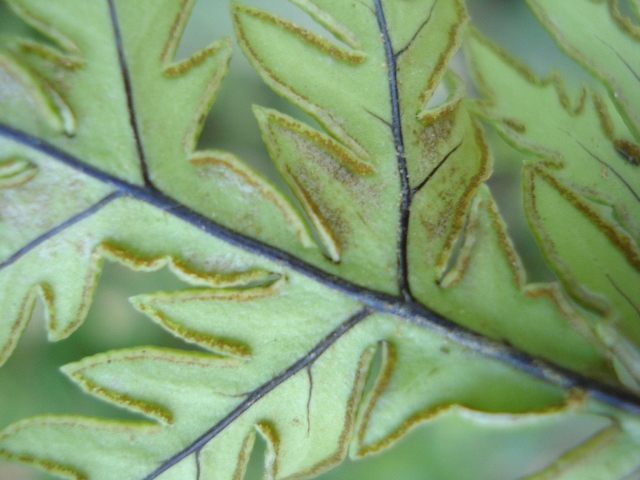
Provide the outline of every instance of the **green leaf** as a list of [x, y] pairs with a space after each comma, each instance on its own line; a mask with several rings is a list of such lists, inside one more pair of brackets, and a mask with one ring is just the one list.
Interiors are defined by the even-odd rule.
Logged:
[[[98, 354], [62, 367], [64, 373], [87, 393], [148, 418], [143, 421], [115, 421], [76, 416], [45, 416], [19, 421], [0, 432], [0, 456], [32, 465], [64, 477], [82, 479], [243, 478], [257, 433], [266, 441], [266, 478], [308, 478], [332, 467], [348, 455], [358, 457], [382, 450], [416, 426], [443, 414], [496, 427], [527, 423], [537, 426], [590, 414], [602, 415], [625, 447], [637, 443], [632, 419], [640, 412], [640, 400], [620, 385], [628, 380], [625, 355], [608, 347], [590, 312], [573, 304], [558, 284], [529, 284], [485, 181], [490, 176], [491, 160], [480, 126], [469, 112], [462, 81], [446, 67], [459, 45], [467, 17], [462, 1], [419, 0], [411, 7], [391, 1], [294, 0], [327, 31], [322, 36], [258, 8], [232, 5], [238, 43], [267, 85], [317, 120], [318, 128], [260, 105], [253, 108], [269, 153], [294, 197], [290, 199], [230, 152], [195, 150], [201, 126], [227, 71], [231, 43], [223, 38], [179, 63], [173, 58], [193, 0], [109, 0], [105, 2], [10, 0], [15, 13], [49, 41], [13, 40], [0, 58], [0, 174], [0, 361], [7, 360], [27, 322], [38, 294], [45, 303], [50, 340], [65, 338], [83, 323], [104, 259], [116, 260], [136, 270], [151, 271], [166, 265], [191, 287], [133, 297], [133, 306], [199, 351], [144, 346]], [[442, 82], [449, 98], [435, 107], [428, 104]], [[615, 234], [633, 236], [634, 220], [629, 215]], [[610, 202], [617, 218], [626, 204], [618, 197]], [[611, 132], [624, 124], [612, 116]], [[597, 121], [609, 119], [601, 108]]]
[[631, 145], [634, 138], [612, 105], [596, 93], [583, 90], [573, 104], [556, 73], [543, 80], [536, 79], [528, 70], [477, 34], [473, 34], [468, 41], [477, 82], [490, 101], [480, 107], [481, 114], [492, 120], [500, 132], [517, 147], [539, 158], [526, 163], [523, 173], [525, 208], [531, 225], [549, 262], [571, 295], [582, 305], [595, 313], [584, 328], [589, 328], [610, 354], [628, 385], [636, 389], [639, 378], [640, 313], [633, 294], [640, 286], [640, 223], [640, 185], [637, 174], [637, 166], [619, 152], [617, 139], [622, 138]]
[[[529, 0], [532, 9], [540, 21], [564, 50], [597, 76], [608, 91], [630, 129], [636, 136], [640, 135], [640, 114], [637, 109], [640, 104], [640, 60], [637, 53], [640, 42], [640, 28], [633, 22], [640, 19], [637, 2], [629, 2], [636, 15], [635, 19], [626, 17], [620, 12], [617, 1], [580, 1], [580, 16], [575, 15], [575, 7], [571, 7], [567, 2], [555, 2], [548, 0]], [[598, 25], [598, 32], [583, 27], [588, 24]], [[635, 151], [635, 159], [638, 164], [638, 151]]]
[[[105, 251], [112, 251], [113, 257], [148, 268], [160, 268], [159, 257], [165, 257], [189, 278], [202, 276], [206, 284], [231, 275], [215, 265], [224, 262], [224, 253], [203, 263], [212, 253], [210, 247], [179, 238], [180, 234], [140, 237], [139, 232], [152, 232], [154, 221], [138, 210], [145, 205], [124, 197], [137, 196], [129, 190], [146, 185], [149, 189], [166, 188], [162, 202], [184, 201], [193, 211], [229, 221], [235, 227], [301, 247], [311, 241], [306, 227], [287, 199], [270, 184], [227, 152], [193, 151], [199, 128], [225, 73], [230, 51], [228, 41], [220, 41], [177, 64], [171, 60], [187, 17], [183, 6], [172, 0], [159, 10], [164, 13], [143, 28], [136, 23], [117, 25], [126, 37], [117, 37], [108, 5], [81, 6], [88, 11], [78, 15], [74, 1], [60, 6], [44, 5], [39, 2], [20, 2], [16, 12], [39, 27], [39, 18], [49, 19], [42, 33], [58, 38], [54, 25], [65, 25], [73, 18], [82, 18], [66, 28], [75, 31], [73, 43], [82, 54], [83, 68], [63, 70], [37, 49], [31, 52], [32, 83], [59, 83], [69, 104], [74, 105], [78, 128], [73, 136], [46, 134], [52, 145], [75, 157], [59, 162], [44, 159], [48, 153], [20, 142], [3, 141], [0, 151], [0, 158], [23, 158], [38, 163], [40, 173], [19, 189], [2, 189], [0, 236], [5, 257], [0, 278], [2, 302], [6, 315], [0, 361], [4, 362], [18, 339], [15, 334], [24, 328], [37, 288], [48, 307], [50, 338], [66, 338], [84, 319]], [[1, 118], [36, 135], [47, 131], [41, 120], [43, 109], [3, 109]], [[3, 91], [32, 105], [30, 95], [22, 95], [14, 83], [3, 83]], [[128, 49], [136, 52], [129, 62], [136, 70], [120, 64], [119, 54], [127, 55]], [[121, 11], [118, 18], [131, 19], [149, 17], [135, 12]], [[100, 211], [91, 227], [80, 223], [84, 218]], [[154, 32], [149, 43], [133, 35]], [[40, 244], [59, 229], [65, 236], [54, 236], [46, 245]], [[56, 258], [43, 269], [41, 258]], [[136, 89], [137, 106], [132, 104], [131, 90]], [[119, 5], [121, 10], [143, 6]], [[117, 52], [117, 41], [122, 41], [122, 51]], [[135, 109], [136, 118], [130, 116], [129, 108]], [[136, 230], [130, 224], [143, 221]], [[171, 117], [175, 122], [157, 121]], [[240, 266], [240, 270], [249, 270], [252, 266]], [[100, 29], [87, 27], [94, 22]]]
[[[349, 23], [329, 26], [330, 32], [347, 30], [360, 42], [347, 49], [263, 11], [238, 5], [234, 11], [240, 46], [266, 83], [324, 125], [327, 136], [283, 115], [257, 108], [256, 113], [272, 157], [308, 214], [334, 261], [340, 260], [339, 274], [373, 289], [414, 296], [432, 308], [477, 331], [595, 375], [602, 373], [601, 357], [568, 325], [580, 322], [555, 286], [526, 286], [525, 276], [494, 205], [488, 207], [494, 218], [471, 222], [473, 199], [490, 172], [490, 161], [481, 132], [461, 106], [464, 87], [454, 74], [448, 74], [449, 98], [435, 109], [425, 108], [459, 42], [460, 28], [467, 16], [458, 2], [425, 2], [423, 16], [409, 15], [403, 7], [388, 7], [389, 26], [396, 52], [397, 69], [394, 80], [382, 65], [389, 61], [381, 44], [378, 20], [371, 14], [352, 15], [352, 6], [326, 5], [330, 15]], [[399, 107], [397, 122], [389, 97], [389, 82], [397, 82]], [[429, 65], [422, 77], [408, 73], [417, 65]], [[467, 239], [464, 250], [456, 257], [456, 243], [461, 236]], [[398, 214], [398, 195], [402, 205], [410, 205], [411, 213]], [[496, 313], [494, 305], [510, 301], [512, 307]], [[491, 288], [477, 288], [488, 281], [496, 281]], [[354, 48], [360, 45], [373, 45], [363, 52]], [[484, 228], [486, 242], [476, 240]], [[340, 82], [346, 87], [337, 93], [335, 83]], [[392, 29], [394, 22], [404, 22], [406, 26]], [[400, 186], [387, 179], [400, 176]], [[465, 308], [474, 295], [474, 308]], [[535, 318], [540, 330], [530, 328]], [[358, 158], [364, 148], [366, 161]]]
[[579, 446], [562, 455], [555, 463], [531, 476], [527, 476], [526, 480], [536, 480], [559, 479], [564, 480], [592, 479], [630, 479], [636, 477], [640, 470], [640, 462], [637, 455], [638, 443], [637, 435], [622, 431], [614, 427], [610, 427], [602, 430]]
[[[558, 73], [554, 72], [540, 80], [523, 65], [476, 32], [469, 34], [467, 45], [472, 71], [484, 98], [475, 107], [511, 144], [533, 158], [525, 162], [523, 170], [524, 204], [528, 220], [547, 260], [570, 295], [584, 309], [581, 330], [607, 350], [621, 381], [631, 389], [640, 390], [640, 309], [636, 299], [640, 286], [640, 184], [638, 174], [639, 136], [635, 116], [640, 109], [640, 100], [637, 96], [637, 78], [633, 78], [639, 40], [637, 28], [619, 12], [615, 2], [595, 2], [580, 2], [571, 6], [562, 2], [530, 1], [534, 12], [562, 47], [599, 77], [612, 97], [604, 97], [598, 88], [582, 88], [575, 99], [567, 92]], [[622, 428], [603, 431], [532, 478], [632, 478], [638, 471], [636, 428], [622, 421]]]

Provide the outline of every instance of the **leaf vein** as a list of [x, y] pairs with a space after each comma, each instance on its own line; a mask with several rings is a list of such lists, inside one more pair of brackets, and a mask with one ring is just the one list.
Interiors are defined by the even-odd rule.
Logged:
[[581, 388], [596, 399], [630, 413], [640, 415], [640, 396], [620, 387], [607, 385], [597, 380], [593, 380], [547, 361], [536, 358], [515, 348], [485, 337], [463, 327], [418, 302], [367, 289], [324, 271], [288, 253], [220, 225], [207, 217], [184, 206], [157, 190], [134, 185], [81, 162], [76, 158], [35, 137], [0, 124], [0, 136], [34, 148], [56, 160], [120, 190], [120, 195], [126, 195], [154, 206], [186, 222], [210, 235], [251, 253], [263, 256], [267, 259], [299, 273], [330, 288], [353, 298], [365, 305], [371, 311], [393, 315], [440, 335], [479, 354], [507, 364], [540, 379], [562, 388]]
[[402, 126], [398, 85], [396, 56], [393, 49], [383, 8], [380, 0], [375, 0], [375, 12], [385, 52], [390, 97], [393, 135], [399, 172], [401, 197], [400, 206], [400, 217], [398, 233], [398, 252], [397, 256], [398, 268], [398, 288], [400, 293], [406, 301], [413, 300], [408, 279], [408, 263], [407, 252], [410, 200], [410, 190]]
[[640, 196], [627, 181], [623, 178], [621, 174], [619, 173], [610, 165], [588, 149], [586, 146], [579, 141], [577, 142], [583, 150], [604, 167], [608, 169], [624, 184], [627, 189], [635, 198], [640, 203]]
[[117, 191], [111, 193], [103, 198], [95, 204], [72, 217], [44, 233], [39, 236], [17, 251], [8, 258], [0, 263], [0, 270], [11, 265], [35, 248], [44, 242], [81, 221], [87, 218], [101, 209], [112, 201], [122, 196], [121, 192]]
[[423, 29], [424, 29], [431, 19], [433, 12], [435, 7], [439, 0], [435, 0], [430, 9], [429, 13], [427, 17], [419, 27], [416, 31], [412, 37], [402, 49], [395, 53], [395, 58], [396, 60], [402, 56], [411, 46], [414, 42]]
[[121, 71], [127, 102], [127, 108], [129, 115], [129, 121], [135, 141], [136, 149], [141, 169], [144, 184], [149, 187], [153, 186], [149, 173], [148, 167], [139, 129], [136, 115], [133, 97], [133, 88], [129, 70], [124, 50], [120, 27], [114, 3], [114, 0], [107, 0], [109, 7], [110, 17], [114, 32], [114, 39], [117, 49], [119, 65]]
[[282, 383], [303, 369], [308, 367], [320, 357], [324, 352], [353, 327], [369, 316], [373, 312], [366, 308], [362, 308], [350, 317], [337, 328], [331, 332], [309, 352], [288, 368], [256, 389], [242, 402], [224, 418], [187, 447], [162, 463], [159, 467], [143, 479], [150, 480], [154, 479], [185, 458], [193, 453], [197, 454], [206, 444], [229, 425], [254, 404]]

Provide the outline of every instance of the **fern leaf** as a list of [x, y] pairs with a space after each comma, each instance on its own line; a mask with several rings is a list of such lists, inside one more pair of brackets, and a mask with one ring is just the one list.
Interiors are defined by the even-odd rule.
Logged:
[[[640, 30], [632, 18], [625, 17], [619, 9], [617, 2], [581, 2], [580, 20], [564, 5], [560, 5], [556, 2], [534, 0], [529, 2], [533, 11], [538, 17], [540, 21], [564, 50], [596, 75], [607, 89], [612, 99], [616, 104], [628, 127], [636, 136], [640, 135], [640, 115], [637, 110], [640, 103], [640, 94], [637, 87], [640, 76], [640, 60], [638, 60], [637, 51], [640, 40]], [[584, 22], [600, 25], [600, 31], [596, 35], [584, 28]], [[635, 6], [636, 22], [640, 17], [636, 2]]]
[[566, 453], [556, 462], [543, 470], [525, 478], [529, 480], [543, 480], [558, 479], [563, 480], [594, 479], [631, 479], [638, 476], [640, 465], [637, 453], [638, 446], [637, 439], [634, 435], [614, 427], [609, 427], [599, 432], [578, 447]]
[[[17, 115], [4, 108], [2, 116], [18, 129], [51, 137], [51, 146], [65, 151], [65, 158], [57, 161], [45, 160], [47, 153], [34, 139], [29, 146], [14, 130], [6, 130], [2, 149], [3, 165], [21, 159], [40, 171], [19, 189], [3, 187], [0, 210], [4, 255], [0, 280], [5, 315], [2, 328], [0, 361], [5, 362], [26, 323], [37, 290], [47, 304], [49, 333], [52, 340], [66, 337], [84, 320], [104, 254], [141, 268], [159, 268], [166, 257], [185, 277], [198, 278], [207, 283], [238, 276], [237, 267], [224, 265], [224, 254], [212, 257], [210, 247], [201, 250], [197, 243], [175, 237], [174, 247], [154, 250], [147, 238], [138, 238], [144, 227], [134, 232], [128, 225], [142, 220], [150, 233], [154, 223], [137, 216], [143, 206], [130, 201], [146, 188], [148, 205], [165, 203], [167, 211], [185, 202], [195, 213], [220, 219], [232, 206], [247, 205], [226, 218], [238, 228], [299, 245], [310, 243], [308, 231], [288, 200], [262, 178], [226, 152], [192, 150], [204, 117], [225, 73], [229, 57], [229, 41], [218, 41], [179, 64], [171, 61], [188, 13], [185, 6], [174, 0], [161, 7], [163, 23], [153, 19], [143, 30], [155, 34], [153, 43], [137, 44], [143, 40], [121, 36], [141, 32], [138, 24], [120, 25], [120, 19], [145, 18], [149, 15], [125, 11], [130, 5], [82, 6], [88, 10], [79, 15], [74, 2], [57, 6], [21, 1], [16, 12], [39, 27], [35, 19], [48, 18], [46, 34], [58, 23], [64, 25], [72, 18], [84, 18], [88, 24], [99, 24], [102, 30], [76, 31], [74, 44], [82, 56], [83, 67], [60, 73], [58, 63], [33, 53], [31, 70], [33, 84], [59, 83], [69, 104], [75, 105], [78, 128], [73, 135], [53, 134], [43, 122], [42, 109], [12, 83], [3, 83], [6, 93], [29, 102], [32, 108], [16, 109]], [[53, 258], [46, 268], [38, 268], [42, 258]], [[100, 224], [101, 215], [118, 221]], [[129, 64], [143, 67], [140, 72], [129, 68]], [[253, 269], [237, 264], [240, 271]], [[138, 93], [133, 105], [132, 89]], [[156, 91], [145, 85], [151, 81]], [[131, 49], [137, 56], [128, 57]]]
[[[257, 109], [257, 116], [274, 161], [307, 211], [334, 261], [340, 260], [338, 272], [348, 278], [366, 279], [372, 288], [416, 297], [468, 327], [556, 360], [570, 351], [575, 361], [572, 367], [604, 371], [598, 355], [573, 331], [561, 310], [569, 311], [555, 286], [528, 286], [495, 207], [490, 229], [498, 229], [488, 245], [478, 244], [478, 251], [494, 249], [488, 262], [477, 266], [482, 257], [474, 250], [477, 222], [463, 232], [471, 202], [490, 172], [490, 160], [480, 131], [461, 106], [464, 88], [452, 72], [445, 78], [451, 92], [446, 102], [432, 110], [426, 104], [446, 72], [445, 67], [460, 41], [460, 32], [467, 15], [459, 2], [425, 2], [421, 17], [400, 7], [388, 7], [389, 26], [363, 6], [363, 14], [349, 15], [350, 6], [326, 5], [328, 18], [350, 19], [350, 23], [331, 26], [330, 31], [349, 31], [359, 45], [372, 44], [376, 49], [349, 50], [263, 11], [250, 7], [237, 6], [233, 12], [239, 41], [249, 59], [270, 86], [311, 115], [326, 129], [327, 137], [283, 116]], [[496, 281], [494, 296], [472, 286], [486, 280], [488, 267]], [[492, 306], [515, 298], [512, 310], [520, 313], [501, 318]], [[380, 47], [380, 29], [388, 28], [393, 56]], [[395, 113], [389, 98], [390, 83], [396, 87], [398, 105], [413, 105]], [[460, 236], [467, 238], [466, 256], [455, 257], [455, 245]], [[546, 320], [539, 328], [544, 340], [530, 336], [533, 318]], [[407, 74], [415, 65], [431, 65], [423, 77]], [[477, 292], [473, 310], [460, 309]], [[383, 63], [396, 65], [393, 75], [379, 66]], [[371, 170], [357, 160], [363, 149]], [[334, 86], [341, 78], [346, 88], [336, 94]], [[399, 176], [400, 190], [387, 179]], [[397, 196], [401, 196], [401, 214], [398, 220]], [[393, 21], [407, 25], [390, 30]], [[327, 145], [334, 145], [332, 153], [327, 153]], [[387, 266], [397, 264], [395, 272]]]
[[[583, 329], [607, 351], [622, 383], [637, 391], [640, 386], [640, 313], [634, 292], [640, 291], [640, 233], [638, 221], [640, 213], [637, 155], [639, 138], [634, 117], [640, 108], [636, 93], [637, 78], [629, 78], [637, 58], [630, 53], [639, 46], [636, 28], [618, 10], [615, 2], [595, 2], [580, 2], [580, 19], [558, 2], [531, 1], [532, 9], [561, 46], [597, 75], [612, 96], [603, 96], [598, 88], [583, 88], [573, 101], [556, 72], [541, 80], [520, 63], [476, 32], [469, 36], [468, 46], [473, 73], [486, 99], [476, 106], [478, 113], [486, 118], [517, 148], [534, 158], [525, 162], [523, 170], [524, 204], [529, 222], [549, 263], [573, 299], [585, 310]], [[602, 432], [531, 478], [633, 478], [638, 472], [637, 429], [633, 423], [621, 419], [618, 426]], [[598, 25], [598, 34], [587, 30], [585, 21]]]
[[[445, 68], [459, 45], [467, 17], [461, 1], [419, 0], [411, 10], [399, 2], [293, 1], [327, 30], [322, 36], [266, 11], [234, 3], [231, 9], [240, 46], [268, 85], [318, 121], [318, 129], [275, 110], [254, 108], [268, 151], [310, 222], [309, 226], [287, 197], [229, 152], [195, 150], [199, 131], [227, 69], [231, 44], [221, 39], [182, 62], [173, 57], [193, 0], [103, 2], [10, 0], [15, 12], [53, 44], [17, 40], [0, 59], [1, 89], [11, 98], [0, 113], [0, 222], [2, 245], [0, 265], [1, 361], [12, 352], [39, 293], [47, 306], [49, 335], [53, 341], [71, 334], [83, 321], [104, 259], [114, 259], [141, 271], [166, 266], [193, 286], [180, 291], [150, 293], [131, 299], [135, 308], [200, 351], [174, 350], [151, 346], [103, 353], [66, 365], [62, 371], [85, 392], [148, 418], [130, 423], [75, 416], [44, 416], [20, 421], [0, 432], [0, 455], [73, 479], [162, 479], [242, 478], [257, 434], [267, 442], [266, 478], [308, 478], [334, 466], [349, 454], [356, 458], [386, 448], [415, 426], [444, 414], [491, 425], [569, 419], [575, 412], [605, 416], [620, 433], [622, 449], [635, 441], [632, 415], [640, 412], [640, 399], [619, 385], [616, 375], [627, 358], [611, 350], [591, 323], [594, 315], [571, 303], [558, 284], [529, 285], [489, 190], [484, 185], [492, 164], [480, 127], [467, 108], [462, 82]], [[449, 99], [434, 108], [428, 102], [441, 81], [448, 87]]]
[[[576, 102], [572, 103], [557, 74], [540, 81], [524, 67], [517, 64], [504, 53], [476, 34], [471, 37], [469, 45], [474, 57], [474, 68], [479, 84], [492, 100], [480, 109], [514, 145], [540, 158], [527, 163], [524, 170], [525, 204], [530, 222], [550, 263], [569, 292], [578, 302], [596, 313], [589, 321], [589, 327], [623, 372], [622, 376], [636, 378], [627, 383], [636, 389], [638, 375], [639, 311], [632, 294], [640, 288], [639, 213], [637, 167], [622, 154], [617, 146], [621, 137], [627, 145], [633, 145], [634, 137], [612, 104], [595, 92], [582, 91]], [[503, 92], [498, 99], [493, 92]]]

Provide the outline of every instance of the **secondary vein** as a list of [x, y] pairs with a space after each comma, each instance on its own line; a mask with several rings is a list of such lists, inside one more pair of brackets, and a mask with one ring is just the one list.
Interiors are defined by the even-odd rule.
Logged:
[[[407, 47], [398, 54], [394, 53], [383, 10], [381, 0], [375, 0], [375, 12], [382, 37], [387, 65], [392, 119], [391, 125], [396, 153], [401, 191], [398, 237], [398, 297], [367, 289], [324, 271], [284, 251], [232, 230], [185, 206], [156, 189], [151, 181], [136, 117], [132, 86], [113, 0], [108, 0], [126, 96], [130, 122], [145, 185], [137, 185], [111, 175], [91, 166], [43, 141], [7, 126], [0, 125], [0, 135], [44, 153], [58, 161], [114, 187], [116, 191], [88, 209], [41, 236], [37, 241], [42, 242], [89, 215], [116, 198], [126, 196], [148, 203], [218, 239], [302, 274], [326, 286], [360, 301], [364, 307], [322, 340], [311, 350], [288, 368], [250, 393], [237, 407], [188, 446], [162, 463], [156, 470], [148, 475], [145, 480], [154, 479], [194, 452], [199, 471], [199, 451], [211, 440], [265, 395], [292, 376], [313, 363], [346, 332], [373, 313], [391, 314], [441, 335], [479, 354], [508, 364], [533, 376], [563, 388], [581, 388], [598, 400], [640, 416], [640, 397], [619, 387], [606, 385], [551, 363], [536, 358], [507, 345], [491, 340], [464, 328], [414, 300], [411, 294], [408, 278], [407, 250], [409, 219], [412, 195], [409, 181], [401, 119], [396, 59]], [[37, 246], [32, 242], [8, 259], [16, 262], [23, 250]]]
[[144, 183], [149, 187], [153, 186], [149, 173], [146, 159], [138, 124], [133, 97], [133, 90], [131, 78], [124, 50], [123, 42], [117, 14], [113, 0], [108, 0], [110, 17], [114, 32], [114, 37], [118, 55], [119, 66], [121, 71], [127, 103], [127, 108], [129, 115], [129, 121], [135, 143]]
[[35, 248], [47, 240], [76, 224], [82, 220], [87, 218], [101, 209], [109, 203], [123, 195], [120, 191], [110, 193], [95, 204], [52, 228], [31, 241], [17, 251], [5, 260], [0, 263], [0, 270], [11, 265]]
[[336, 276], [310, 264], [284, 251], [226, 227], [183, 205], [155, 189], [129, 183], [86, 164], [76, 158], [37, 138], [0, 124], [0, 136], [34, 148], [56, 160], [118, 189], [121, 194], [149, 204], [193, 226], [210, 235], [253, 254], [261, 256], [285, 268], [291, 269], [336, 291], [356, 299], [372, 311], [394, 315], [421, 327], [426, 328], [454, 342], [482, 355], [508, 364], [535, 377], [563, 388], [581, 387], [595, 398], [633, 414], [640, 415], [640, 396], [617, 386], [610, 386], [522, 352], [515, 348], [484, 337], [455, 323], [451, 320], [415, 301], [371, 290]]
[[191, 454], [199, 452], [208, 442], [222, 431], [259, 400], [285, 381], [303, 369], [308, 367], [320, 357], [327, 349], [352, 328], [372, 313], [369, 309], [363, 308], [352, 315], [345, 321], [321, 340], [313, 349], [285, 370], [250, 393], [246, 399], [224, 418], [184, 449], [163, 462], [159, 467], [142, 480], [150, 480], [154, 479]]

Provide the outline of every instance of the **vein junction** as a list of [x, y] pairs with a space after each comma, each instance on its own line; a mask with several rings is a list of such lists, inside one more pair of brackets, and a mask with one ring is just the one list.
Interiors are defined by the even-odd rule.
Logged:
[[[414, 38], [399, 51], [394, 53], [381, 0], [374, 0], [376, 18], [379, 26], [387, 63], [391, 114], [392, 121], [389, 125], [392, 131], [396, 152], [401, 191], [398, 237], [398, 297], [367, 289], [326, 272], [284, 251], [232, 230], [181, 204], [154, 187], [146, 167], [144, 150], [138, 131], [131, 84], [119, 30], [116, 12], [112, 0], [108, 0], [119, 54], [120, 67], [127, 94], [131, 128], [136, 139], [143, 180], [143, 185], [131, 183], [106, 173], [39, 139], [7, 126], [0, 125], [0, 136], [45, 154], [51, 158], [113, 187], [114, 191], [94, 205], [38, 237], [0, 264], [0, 270], [9, 266], [43, 242], [81, 221], [117, 199], [127, 197], [147, 203], [197, 228], [203, 232], [304, 275], [338, 292], [354, 298], [362, 304], [362, 308], [346, 320], [304, 356], [278, 375], [253, 391], [231, 412], [183, 450], [164, 462], [144, 479], [149, 480], [155, 478], [189, 455], [198, 454], [202, 447], [266, 394], [296, 373], [311, 366], [328, 348], [353, 327], [375, 312], [394, 315], [421, 327], [427, 328], [475, 352], [508, 364], [531, 375], [563, 388], [581, 388], [596, 399], [640, 416], [640, 398], [620, 388], [608, 386], [522, 352], [514, 348], [481, 336], [461, 326], [414, 300], [408, 280], [407, 243], [411, 202], [414, 196], [428, 181], [435, 171], [413, 190], [410, 186], [403, 137], [397, 75], [397, 60], [409, 47]], [[442, 160], [437, 169], [458, 149], [459, 144]], [[427, 24], [428, 18], [416, 34]]]

